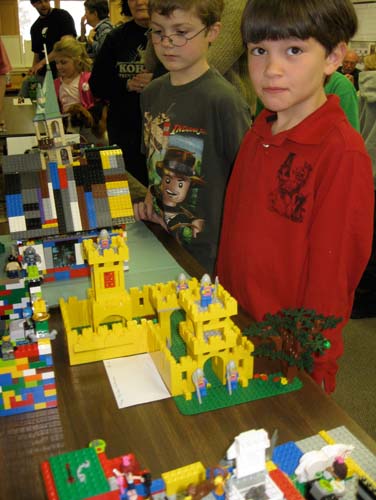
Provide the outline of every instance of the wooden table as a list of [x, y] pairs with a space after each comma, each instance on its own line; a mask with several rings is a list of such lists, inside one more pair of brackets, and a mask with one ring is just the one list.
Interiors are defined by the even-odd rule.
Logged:
[[[44, 489], [39, 470], [40, 463], [53, 455], [85, 447], [95, 438], [103, 438], [107, 443], [107, 456], [112, 457], [134, 451], [142, 466], [150, 469], [154, 477], [158, 477], [162, 472], [200, 460], [207, 466], [216, 464], [238, 433], [253, 428], [265, 428], [270, 434], [276, 427], [279, 431], [279, 442], [301, 439], [312, 435], [323, 429], [328, 430], [343, 424], [366, 445], [372, 452], [376, 453], [376, 443], [329, 397], [304, 373], [301, 378], [304, 384], [301, 390], [281, 396], [257, 401], [196, 416], [181, 416], [172, 399], [119, 410], [117, 406], [102, 362], [70, 367], [59, 311], [53, 310], [50, 326], [58, 329], [60, 333], [52, 343], [58, 395], [58, 408], [20, 415], [0, 418], [0, 461], [2, 474], [0, 484], [0, 499], [39, 500], [44, 499]], [[199, 277], [203, 274], [200, 266], [188, 255], [160, 227], [152, 226], [153, 232], [191, 275]], [[249, 323], [249, 318], [241, 312], [236, 320], [241, 328]]]

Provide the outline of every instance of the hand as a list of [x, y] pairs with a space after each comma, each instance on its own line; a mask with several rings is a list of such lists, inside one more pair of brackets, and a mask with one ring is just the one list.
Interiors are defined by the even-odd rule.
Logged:
[[95, 29], [91, 29], [89, 33], [87, 38], [87, 42], [91, 45], [92, 45], [94, 41], [94, 37], [96, 33], [96, 30]]
[[345, 76], [353, 85], [354, 83], [354, 76], [350, 74], [345, 74]]
[[140, 73], [135, 76], [131, 79], [129, 79], [127, 83], [127, 87], [128, 91], [134, 91], [140, 93], [142, 92], [145, 87], [149, 84], [152, 78], [153, 74], [144, 72], [145, 73]]
[[82, 15], [81, 22], [81, 32], [83, 29], [84, 33], [86, 31], [86, 27], [87, 23], [86, 15], [84, 15], [83, 17]]
[[153, 222], [159, 224], [166, 230], [168, 230], [165, 222], [162, 216], [161, 216], [154, 211], [153, 204], [152, 196], [149, 189], [144, 200], [145, 201], [138, 202], [133, 205], [135, 220], [138, 221], [148, 221]]
[[45, 60], [41, 60], [43, 61], [40, 61], [34, 65], [30, 69], [28, 72], [29, 75], [35, 75], [43, 68], [45, 64]]

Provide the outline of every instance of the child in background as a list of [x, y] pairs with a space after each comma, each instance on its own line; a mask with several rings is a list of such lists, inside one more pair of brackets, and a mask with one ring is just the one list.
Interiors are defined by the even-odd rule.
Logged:
[[371, 163], [361, 137], [348, 122], [335, 95], [325, 96], [324, 82], [339, 66], [346, 51], [346, 45], [357, 29], [356, 15], [350, 0], [250, 0], [243, 14], [242, 25], [243, 39], [248, 48], [249, 70], [255, 89], [266, 109], [261, 113], [243, 141], [227, 190], [217, 268], [220, 281], [258, 322], [267, 313], [275, 313], [283, 308], [307, 308], [326, 315], [333, 315], [344, 318], [336, 329], [325, 332], [331, 344], [330, 349], [314, 360], [313, 378], [329, 393], [334, 392], [338, 358], [343, 352], [342, 329], [349, 318], [355, 291], [371, 251], [373, 208], [374, 202]]
[[234, 87], [217, 72], [209, 67], [207, 56], [210, 43], [216, 39], [220, 29], [220, 19], [223, 8], [223, 0], [149, 0], [150, 24], [150, 35], [157, 57], [169, 72], [151, 82], [141, 94], [141, 106], [144, 122], [144, 146], [146, 151], [149, 177], [149, 189], [145, 200], [134, 206], [136, 220], [149, 220], [159, 223], [173, 234], [176, 238], [200, 263], [208, 271], [212, 273], [216, 257], [224, 196], [228, 178], [241, 141], [250, 124], [250, 112], [246, 103]]
[[108, 144], [105, 125], [106, 121], [106, 107], [103, 102], [95, 101], [88, 82], [91, 74], [90, 72], [92, 61], [89, 57], [86, 51], [85, 46], [75, 39], [67, 36], [54, 45], [55, 61], [59, 76], [54, 82], [57, 95], [62, 113], [67, 113], [69, 116], [69, 123], [67, 129], [70, 132], [79, 132], [83, 141], [101, 146]]
[[94, 105], [94, 99], [88, 83], [92, 62], [87, 53], [84, 45], [72, 37], [66, 36], [54, 45], [55, 60], [59, 77], [54, 82], [56, 91], [62, 112], [68, 114], [69, 107], [74, 104], [81, 104], [86, 110]]

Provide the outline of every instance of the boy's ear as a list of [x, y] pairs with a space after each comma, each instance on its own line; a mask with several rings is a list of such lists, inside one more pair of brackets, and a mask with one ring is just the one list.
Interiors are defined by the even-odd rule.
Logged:
[[221, 22], [216, 22], [208, 28], [208, 32], [207, 36], [209, 43], [212, 43], [218, 36], [221, 29]]
[[332, 51], [327, 57], [326, 61], [327, 65], [327, 68], [326, 75], [330, 75], [336, 71], [338, 67], [342, 64], [342, 62], [347, 50], [347, 46], [345, 42], [340, 42]]

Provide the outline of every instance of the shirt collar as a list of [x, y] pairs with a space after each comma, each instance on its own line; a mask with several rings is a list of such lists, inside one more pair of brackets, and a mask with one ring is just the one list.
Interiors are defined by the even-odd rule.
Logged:
[[339, 105], [339, 97], [335, 95], [328, 95], [325, 103], [314, 112], [294, 127], [290, 129], [274, 135], [272, 133], [272, 126], [276, 113], [267, 110], [263, 111], [259, 118], [255, 121], [254, 129], [255, 133], [260, 136], [264, 142], [278, 146], [287, 140], [298, 143], [309, 144], [319, 144], [323, 142], [330, 128], [336, 124], [341, 117], [345, 117]]

